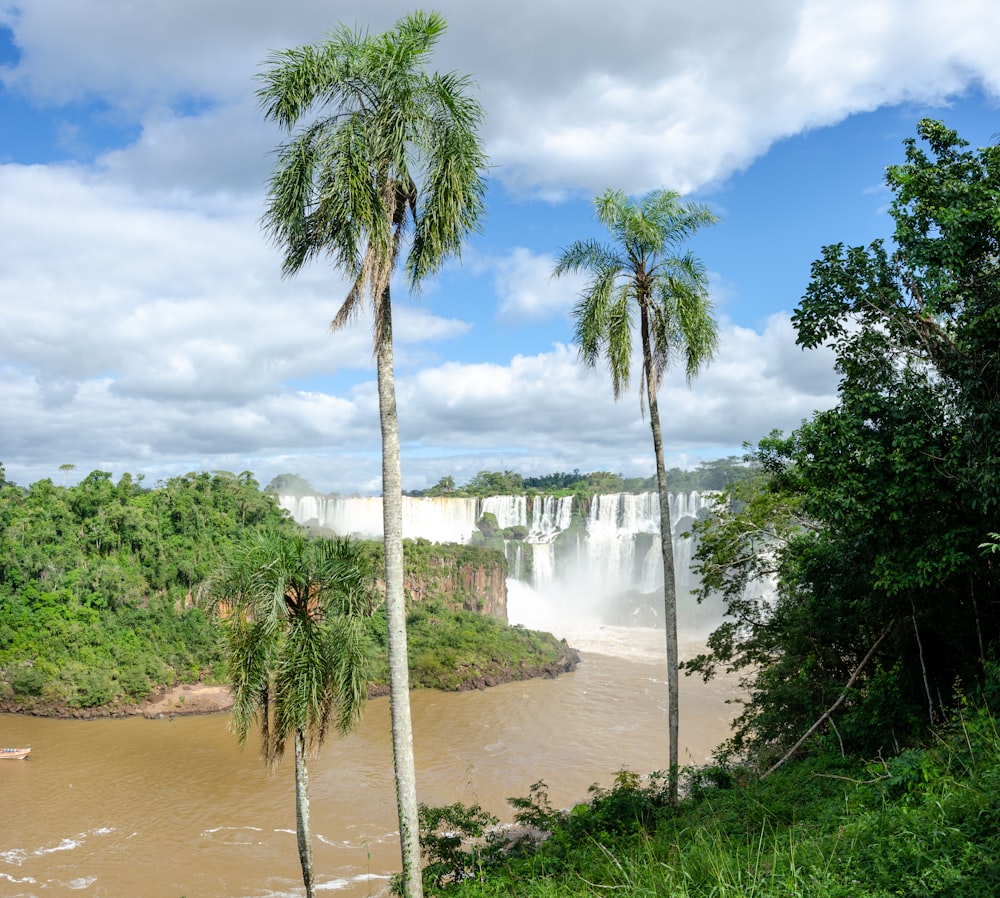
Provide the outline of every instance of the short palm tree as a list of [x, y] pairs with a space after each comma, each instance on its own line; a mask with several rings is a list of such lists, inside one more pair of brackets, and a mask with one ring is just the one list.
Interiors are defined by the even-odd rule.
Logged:
[[370, 650], [365, 620], [374, 608], [373, 578], [368, 563], [358, 548], [346, 541], [331, 542], [270, 531], [253, 531], [236, 547], [213, 587], [213, 604], [222, 621], [226, 662], [234, 701], [231, 726], [244, 746], [251, 730], [259, 726], [264, 759], [270, 766], [279, 763], [289, 739], [294, 742], [297, 842], [307, 897], [314, 896], [308, 797], [307, 757], [321, 746], [332, 722], [340, 733], [349, 731], [357, 720], [367, 695]]
[[462, 242], [483, 217], [486, 160], [477, 135], [483, 113], [467, 78], [454, 74], [428, 74], [423, 68], [446, 23], [436, 13], [413, 13], [399, 20], [392, 30], [373, 36], [342, 28], [321, 44], [290, 49], [271, 57], [258, 94], [266, 116], [291, 131], [311, 112], [316, 116], [281, 147], [269, 190], [264, 226], [284, 252], [284, 273], [293, 274], [312, 258], [327, 255], [352, 283], [331, 327], [336, 331], [366, 307], [373, 313], [381, 430], [386, 596], [393, 746], [405, 894], [411, 898], [421, 897], [419, 833], [410, 713], [403, 580], [400, 446], [394, 384], [390, 281], [407, 244], [404, 269], [412, 291], [460, 250]]
[[675, 804], [678, 796], [678, 693], [677, 600], [668, 489], [657, 395], [663, 374], [673, 358], [682, 357], [689, 381], [714, 354], [717, 344], [717, 329], [707, 288], [707, 273], [702, 263], [689, 252], [681, 252], [681, 245], [701, 228], [717, 220], [705, 206], [682, 202], [676, 191], [656, 190], [634, 203], [622, 191], [608, 190], [594, 200], [597, 217], [610, 233], [613, 241], [578, 240], [562, 251], [553, 274], [557, 276], [574, 271], [586, 271], [592, 276], [574, 309], [575, 337], [583, 361], [592, 367], [604, 356], [610, 370], [616, 400], [629, 385], [633, 347], [633, 324], [638, 314], [642, 356], [640, 405], [648, 404], [654, 447], [659, 496], [668, 674], [669, 796]]

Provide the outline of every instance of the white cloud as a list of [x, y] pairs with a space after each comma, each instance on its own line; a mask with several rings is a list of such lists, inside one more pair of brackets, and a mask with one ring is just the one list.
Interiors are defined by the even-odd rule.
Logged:
[[[497, 177], [515, 190], [555, 197], [571, 193], [591, 194], [612, 183], [638, 193], [666, 183], [686, 191], [720, 179], [750, 163], [775, 140], [883, 104], [916, 99], [939, 101], [977, 81], [993, 94], [1000, 90], [1000, 60], [994, 47], [1000, 12], [993, 0], [968, 0], [945, 7], [937, 0], [813, 0], [693, 4], [647, 0], [630, 5], [628, 15], [609, 16], [604, 2], [580, 2], [567, 17], [564, 5], [513, 0], [491, 17], [474, 4], [446, 0], [438, 5], [450, 24], [434, 58], [439, 68], [469, 72], [477, 79], [487, 115], [487, 137]], [[279, 136], [254, 119], [254, 77], [273, 50], [319, 39], [340, 22], [382, 30], [411, 8], [398, 0], [367, 4], [361, 23], [356, 4], [307, 0], [285, 3], [176, 0], [104, 0], [97, 9], [73, 0], [51, 0], [43, 4], [8, 3], [5, 16], [23, 53], [20, 63], [3, 74], [5, 84], [41, 101], [57, 103], [98, 95], [114, 114], [144, 129], [135, 146], [108, 157], [113, 170], [131, 178], [181, 175], [193, 186], [224, 174], [223, 182], [257, 190], [267, 166], [260, 161]]]
[[274, 161], [274, 149], [283, 137], [273, 128], [262, 121], [249, 94], [249, 86], [238, 100], [195, 112], [178, 112], [166, 106], [159, 106], [143, 112], [139, 120], [140, 134], [132, 145], [103, 153], [97, 163], [112, 179], [136, 188], [161, 192], [172, 190], [208, 195], [258, 193], [265, 187]]
[[[557, 344], [551, 351], [531, 356], [516, 356], [508, 365], [448, 363], [397, 381], [404, 451], [404, 475], [411, 489], [429, 485], [449, 473], [461, 482], [480, 470], [513, 468], [529, 475], [562, 470], [603, 470], [646, 475], [652, 474], [652, 443], [648, 420], [641, 417], [637, 383], [620, 401], [614, 402], [609, 379], [604, 369], [588, 370], [579, 362], [575, 348]], [[681, 371], [669, 373], [658, 400], [670, 464], [688, 463], [692, 459], [717, 457], [722, 450], [738, 452], [744, 441], [756, 441], [775, 428], [790, 431], [817, 408], [831, 407], [837, 399], [832, 354], [825, 350], [805, 352], [797, 348], [787, 313], [771, 316], [761, 333], [723, 323], [718, 358], [688, 387]], [[315, 483], [329, 489], [343, 489], [327, 472], [315, 471]]]
[[[60, 463], [73, 462], [83, 474], [95, 466], [159, 477], [192, 469], [195, 458], [207, 469], [252, 469], [263, 481], [290, 469], [309, 478], [318, 489], [350, 493], [377, 489], [379, 474], [377, 401], [374, 381], [360, 383], [347, 397], [284, 389], [227, 402], [224, 396], [176, 403], [114, 389], [110, 380], [85, 380], [58, 415], [41, 414], [41, 389], [31, 377], [8, 369], [2, 379], [10, 423], [4, 458], [9, 478], [30, 480], [53, 475]], [[572, 347], [557, 345], [548, 352], [513, 358], [509, 364], [449, 362], [397, 378], [406, 487], [428, 486], [447, 473], [463, 481], [481, 469], [512, 468], [531, 475], [575, 468], [649, 475], [652, 469], [649, 423], [641, 417], [637, 387], [615, 403], [606, 371], [584, 369]], [[679, 372], [669, 375], [659, 398], [665, 443], [671, 465], [734, 450], [776, 428], [791, 430], [815, 409], [835, 402], [835, 380], [829, 353], [798, 351], [787, 316], [775, 315], [761, 332], [724, 325], [718, 359], [688, 388]]]
[[566, 315], [571, 310], [584, 283], [583, 276], [568, 275], [558, 279], [552, 277], [552, 273], [556, 263], [556, 256], [546, 253], [538, 254], [525, 247], [514, 247], [506, 257], [487, 261], [484, 266], [493, 269], [496, 292], [500, 299], [498, 314], [500, 318], [512, 321], [541, 320]]
[[[364, 319], [334, 337], [326, 333], [346, 286], [324, 263], [282, 281], [279, 255], [259, 231], [263, 189], [281, 133], [260, 120], [253, 77], [272, 50], [318, 39], [339, 21], [382, 29], [412, 8], [398, 0], [373, 0], [362, 9], [343, 0], [215, 0], [123, 0], [0, 1], [0, 23], [11, 29], [21, 59], [0, 71], [6, 90], [56, 118], [67, 147], [92, 145], [102, 128], [131, 135], [123, 145], [106, 146], [77, 164], [0, 165], [0, 383], [5, 399], [0, 458], [16, 481], [53, 475], [61, 463], [162, 476], [199, 468], [254, 469], [264, 481], [280, 471], [297, 471], [324, 489], [373, 491], [378, 485], [378, 426], [369, 325]], [[940, 102], [976, 84], [994, 98], [1000, 90], [1000, 8], [991, 0], [945, 5], [936, 0], [761, 0], [701, 4], [640, 0], [619, 16], [595, 0], [566, 5], [510, 0], [503, 8], [441, 0], [449, 28], [434, 57], [437, 67], [471, 73], [479, 82], [494, 175], [510, 196], [588, 197], [612, 184], [636, 192], [664, 185], [692, 190], [730, 177], [782, 138], [879, 106], [909, 100]], [[566, 318], [583, 280], [549, 278], [561, 234], [538, 234], [529, 221], [467, 267], [481, 277], [454, 303], [431, 283], [426, 304], [393, 302], [405, 482], [416, 488], [450, 472], [460, 480], [482, 469], [650, 471], [649, 435], [635, 394], [615, 404], [604, 371], [586, 372], [576, 360]], [[674, 463], [738, 446], [777, 427], [787, 430], [835, 397], [829, 354], [799, 352], [786, 313], [753, 330], [726, 325], [718, 360], [689, 389], [678, 376], [667, 381], [661, 401], [668, 448]], [[545, 321], [552, 325], [538, 352], [506, 346]], [[477, 327], [473, 306], [509, 328]], [[715, 295], [739, 295], [741, 284], [728, 282]]]
[[[326, 266], [315, 266], [292, 280], [280, 280], [280, 259], [264, 240], [245, 201], [213, 202], [210, 214], [174, 197], [133, 192], [78, 167], [0, 165], [0, 193], [5, 199], [0, 222], [0, 241], [7, 249], [0, 264], [0, 346], [0, 374], [5, 402], [0, 456], [10, 476], [27, 480], [50, 475], [53, 467], [70, 460], [84, 473], [94, 467], [137, 470], [196, 467], [193, 460], [282, 451], [289, 445], [338, 450], [378, 441], [377, 411], [363, 402], [315, 392], [312, 383], [346, 394], [355, 380], [370, 377], [373, 367], [370, 322], [360, 319], [332, 337], [327, 328], [347, 287]], [[468, 333], [469, 322], [437, 316], [430, 309], [400, 301], [394, 318], [399, 369], [434, 345]]]

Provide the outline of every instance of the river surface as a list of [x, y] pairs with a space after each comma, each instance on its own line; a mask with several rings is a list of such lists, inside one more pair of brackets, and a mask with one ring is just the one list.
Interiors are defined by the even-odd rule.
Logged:
[[[32, 745], [30, 761], [0, 761], [0, 895], [16, 898], [272, 898], [303, 895], [294, 834], [293, 759], [289, 756], [275, 774], [267, 773], [252, 742], [241, 752], [223, 714], [152, 721], [144, 719], [63, 721], [0, 714], [0, 746]], [[661, 632], [652, 630], [605, 628], [569, 638], [582, 651], [583, 663], [571, 674], [464, 693], [413, 692], [412, 705], [419, 799], [426, 804], [478, 803], [505, 821], [512, 818], [507, 798], [527, 795], [533, 782], [545, 780], [553, 806], [566, 807], [586, 798], [590, 784], [609, 785], [622, 767], [642, 773], [667, 768], [665, 678]], [[345, 738], [331, 737], [309, 769], [317, 890], [346, 898], [387, 895], [390, 877], [400, 866], [391, 757], [389, 699], [370, 700], [357, 730]], [[728, 731], [733, 684], [681, 677], [681, 764], [703, 763]], [[682, 645], [682, 658], [696, 646]]]

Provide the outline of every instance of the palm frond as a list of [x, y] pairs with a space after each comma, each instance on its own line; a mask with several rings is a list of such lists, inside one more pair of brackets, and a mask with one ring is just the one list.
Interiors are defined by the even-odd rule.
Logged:
[[603, 352], [607, 341], [608, 320], [614, 303], [617, 271], [612, 266], [596, 271], [593, 279], [582, 292], [573, 312], [575, 324], [575, 340], [578, 346], [582, 360], [591, 368], [595, 365]]
[[611, 272], [616, 276], [626, 268], [627, 263], [613, 248], [594, 239], [576, 241], [560, 251], [553, 273], [554, 278], [570, 272], [587, 271], [595, 274]]
[[630, 380], [630, 369], [632, 353], [632, 305], [629, 292], [625, 287], [620, 287], [615, 294], [614, 299], [608, 310], [605, 326], [604, 343], [604, 351], [612, 379], [613, 391], [616, 401], [627, 390]]
[[234, 700], [232, 726], [243, 745], [252, 729], [260, 727], [263, 756], [271, 766], [281, 761], [287, 741], [301, 730], [312, 750], [321, 745], [333, 720], [342, 732], [356, 721], [367, 692], [368, 658], [367, 629], [360, 623], [374, 609], [372, 566], [366, 555], [346, 539], [332, 542], [264, 530], [249, 532], [235, 549], [223, 573], [216, 580], [213, 604], [222, 619], [223, 642]]
[[635, 203], [622, 191], [609, 189], [594, 199], [595, 214], [614, 239], [610, 247], [592, 239], [574, 242], [560, 253], [552, 276], [583, 270], [593, 275], [573, 310], [574, 336], [584, 362], [592, 367], [601, 355], [607, 359], [616, 400], [628, 386], [633, 316], [637, 308], [645, 325], [640, 401], [645, 414], [646, 389], [657, 392], [662, 375], [675, 356], [683, 356], [688, 380], [712, 357], [718, 341], [707, 289], [707, 274], [701, 262], [689, 253], [677, 254], [674, 250], [701, 228], [717, 220], [707, 207], [683, 201], [677, 191], [654, 190]]
[[483, 111], [471, 94], [471, 81], [455, 74], [430, 76], [422, 70], [446, 26], [439, 13], [416, 12], [398, 19], [393, 29], [376, 37], [341, 27], [320, 44], [272, 54], [259, 77], [258, 101], [266, 117], [292, 132], [308, 114], [318, 117], [280, 148], [262, 226], [284, 252], [283, 271], [287, 276], [320, 255], [329, 256], [351, 281], [351, 290], [330, 325], [335, 330], [366, 306], [375, 312], [375, 349], [389, 327], [382, 305], [404, 241], [413, 233], [406, 268], [411, 289], [418, 290], [422, 280], [438, 271], [447, 258], [458, 255], [463, 240], [480, 225], [484, 212], [486, 158], [477, 135]]
[[415, 214], [414, 238], [407, 262], [407, 273], [412, 288], [416, 289], [422, 279], [437, 272], [447, 258], [458, 255], [463, 242], [469, 234], [478, 230], [485, 215], [486, 182], [483, 174], [488, 161], [476, 136], [484, 114], [479, 103], [465, 93], [469, 80], [455, 76], [437, 76], [428, 81], [427, 90], [431, 115], [419, 124], [414, 137], [424, 148], [423, 190]]

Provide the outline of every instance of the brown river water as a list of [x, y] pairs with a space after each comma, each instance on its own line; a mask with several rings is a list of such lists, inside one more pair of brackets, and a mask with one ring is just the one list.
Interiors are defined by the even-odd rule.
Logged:
[[[291, 756], [274, 775], [266, 771], [252, 742], [242, 752], [228, 728], [228, 714], [151, 721], [144, 719], [65, 721], [0, 714], [0, 746], [32, 745], [30, 761], [0, 761], [0, 895], [19, 898], [270, 898], [304, 895], [297, 861]], [[584, 659], [575, 673], [464, 693], [413, 692], [412, 705], [419, 799], [426, 804], [478, 803], [504, 820], [512, 819], [507, 797], [527, 795], [533, 782], [545, 780], [554, 807], [567, 807], [586, 798], [590, 784], [609, 785], [622, 767], [642, 773], [666, 768], [665, 662], [659, 630], [608, 628], [568, 636]], [[391, 757], [388, 698], [370, 700], [357, 730], [345, 738], [331, 737], [309, 769], [317, 890], [346, 898], [388, 895], [390, 877], [400, 866]], [[704, 763], [725, 735], [734, 712], [732, 682], [681, 678], [681, 764]], [[682, 657], [697, 649], [696, 644], [684, 644]]]

